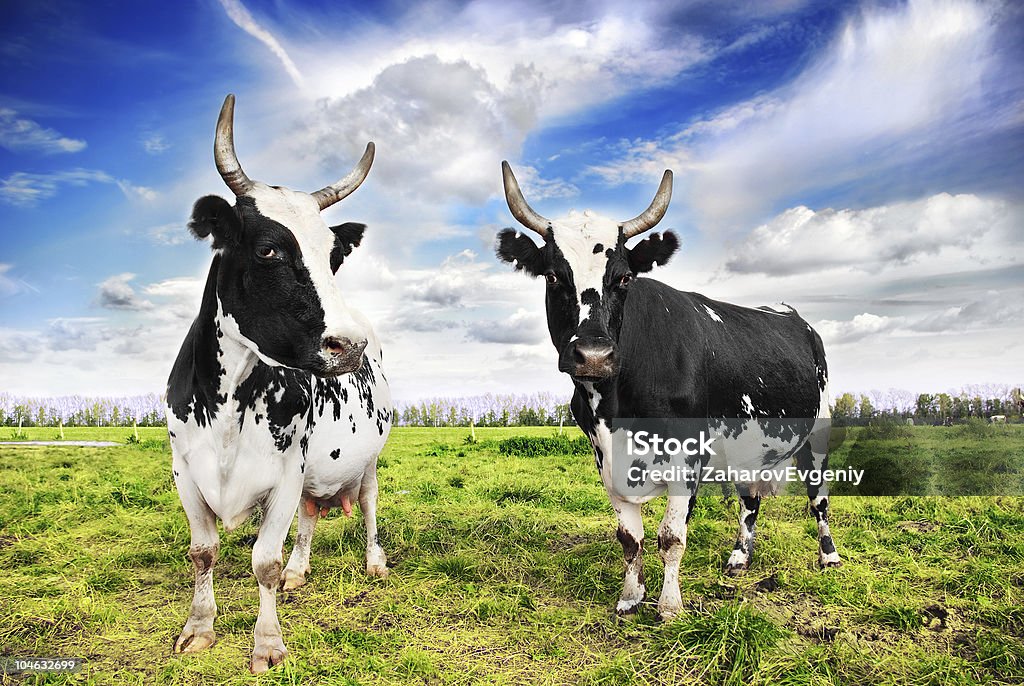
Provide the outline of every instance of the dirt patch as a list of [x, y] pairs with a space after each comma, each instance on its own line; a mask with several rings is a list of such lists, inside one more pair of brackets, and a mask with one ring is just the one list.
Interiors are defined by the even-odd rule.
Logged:
[[943, 606], [936, 604], [925, 606], [921, 611], [924, 618], [924, 625], [929, 629], [936, 631], [944, 631], [947, 627], [946, 621], [949, 616], [949, 611]]
[[821, 626], [817, 627], [804, 626], [796, 628], [797, 634], [816, 641], [820, 643], [833, 643], [840, 632], [840, 627]]
[[369, 595], [369, 590], [363, 590], [347, 598], [342, 601], [342, 605], [345, 607], [353, 607], [362, 603]]
[[780, 584], [776, 575], [774, 573], [769, 576], [754, 584], [755, 591], [762, 593], [768, 593], [776, 591], [780, 588]]
[[937, 530], [942, 527], [938, 523], [924, 520], [910, 520], [906, 521], [901, 521], [896, 523], [896, 526], [907, 531], [914, 531], [920, 533], [929, 533]]

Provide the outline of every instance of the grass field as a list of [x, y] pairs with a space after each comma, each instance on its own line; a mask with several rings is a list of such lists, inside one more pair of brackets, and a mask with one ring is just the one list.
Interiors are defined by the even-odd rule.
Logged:
[[[249, 560], [256, 522], [223, 535], [215, 577], [218, 643], [203, 655], [173, 656], [170, 648], [186, 618], [192, 590], [188, 527], [172, 484], [164, 429], [140, 429], [141, 444], [112, 448], [0, 446], [0, 652], [9, 656], [85, 657], [86, 665], [78, 675], [6, 677], [24, 683], [242, 684], [457, 683], [964, 684], [1024, 684], [1024, 498], [836, 496], [832, 508], [832, 530], [846, 565], [826, 573], [816, 570], [816, 530], [800, 496], [765, 500], [758, 523], [758, 548], [750, 573], [737, 581], [720, 573], [735, 534], [736, 507], [710, 488], [698, 503], [681, 572], [685, 613], [671, 624], [657, 622], [654, 606], [662, 581], [654, 540], [664, 500], [645, 506], [648, 603], [634, 619], [618, 620], [611, 611], [621, 589], [622, 550], [614, 538], [615, 521], [589, 455], [510, 456], [499, 453], [498, 439], [514, 435], [553, 435], [554, 428], [477, 429], [478, 443], [466, 443], [467, 429], [396, 429], [381, 461], [380, 521], [382, 542], [394, 566], [388, 580], [371, 580], [362, 573], [365, 540], [360, 520], [335, 512], [318, 526], [308, 585], [279, 599], [279, 612], [289, 655], [286, 663], [257, 679], [246, 672], [258, 602]], [[932, 441], [946, 463], [968, 465], [1005, 458], [1018, 468], [1024, 437], [1018, 426], [980, 437], [927, 426], [893, 436], [859, 436], [855, 428], [836, 452], [837, 463], [867, 459], [869, 437], [880, 454], [917, 454], [913, 445]], [[132, 429], [65, 429], [66, 439], [124, 440]], [[52, 440], [58, 431], [26, 428], [29, 438]]]

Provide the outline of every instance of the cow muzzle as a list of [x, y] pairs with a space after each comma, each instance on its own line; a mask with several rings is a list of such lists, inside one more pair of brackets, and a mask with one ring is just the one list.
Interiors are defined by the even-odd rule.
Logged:
[[616, 362], [615, 347], [613, 341], [607, 338], [595, 338], [591, 339], [580, 339], [571, 343], [564, 349], [560, 359], [559, 370], [569, 374], [576, 380], [596, 382], [606, 379], [614, 375], [616, 370]]
[[320, 357], [324, 364], [317, 373], [321, 376], [335, 376], [356, 371], [360, 368], [363, 358], [363, 353], [367, 345], [367, 339], [362, 339], [355, 342], [346, 337], [325, 336], [322, 342]]

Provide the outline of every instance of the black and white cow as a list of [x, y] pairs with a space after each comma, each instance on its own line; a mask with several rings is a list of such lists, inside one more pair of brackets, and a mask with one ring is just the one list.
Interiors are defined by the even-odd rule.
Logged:
[[[546, 306], [549, 334], [558, 354], [558, 369], [572, 377], [575, 389], [570, 409], [593, 445], [596, 462], [618, 518], [617, 535], [625, 555], [624, 589], [616, 608], [621, 615], [635, 612], [644, 597], [641, 504], [668, 489], [661, 483], [653, 496], [625, 496], [613, 486], [614, 460], [624, 460], [612, 450], [617, 421], [626, 418], [705, 418], [730, 420], [773, 417], [820, 418], [826, 422], [804, 422], [805, 432], [786, 439], [762, 435], [753, 445], [755, 464], [768, 467], [796, 457], [799, 467], [823, 468], [827, 460], [829, 415], [826, 362], [820, 337], [792, 310], [753, 309], [716, 301], [696, 293], [679, 291], [653, 279], [638, 276], [669, 260], [680, 244], [674, 233], [655, 234], [627, 248], [626, 241], [653, 228], [662, 219], [671, 198], [672, 174], [666, 171], [655, 199], [644, 213], [626, 222], [617, 222], [586, 212], [574, 212], [559, 221], [546, 220], [528, 205], [507, 162], [502, 165], [507, 203], [516, 219], [543, 239], [542, 245], [510, 228], [498, 233], [497, 257], [532, 276], [546, 278]], [[699, 483], [688, 483], [683, 493], [668, 491], [668, 506], [658, 531], [659, 550], [665, 565], [664, 583], [657, 610], [664, 619], [677, 615], [681, 606], [678, 573]], [[765, 483], [737, 483], [741, 499], [739, 537], [725, 566], [727, 574], [741, 574], [750, 566], [756, 519]], [[840, 566], [827, 521], [828, 487], [807, 484], [811, 510], [817, 522], [821, 567]]]
[[[195, 567], [195, 591], [187, 623], [174, 645], [175, 652], [197, 652], [215, 643], [213, 625], [216, 609], [211, 578], [219, 547], [217, 519], [230, 531], [259, 509], [263, 516], [252, 554], [252, 568], [259, 584], [260, 605], [250, 670], [261, 673], [285, 658], [286, 652], [276, 611], [276, 590], [301, 585], [308, 570], [311, 536], [319, 514], [339, 505], [350, 515], [352, 500], [359, 501], [367, 532], [366, 568], [370, 575], [386, 576], [386, 557], [378, 541], [376, 523], [377, 457], [389, 433], [392, 418], [390, 391], [381, 369], [381, 347], [366, 318], [346, 305], [333, 277], [347, 255], [361, 242], [365, 225], [348, 223], [328, 228], [319, 213], [355, 190], [367, 176], [375, 152], [371, 142], [353, 173], [311, 195], [249, 180], [238, 162], [233, 145], [234, 96], [227, 96], [216, 128], [215, 157], [219, 172], [236, 197], [235, 206], [214, 195], [196, 201], [188, 228], [198, 240], [212, 235], [214, 255], [198, 315], [184, 341], [168, 381], [167, 398], [174, 480], [191, 529], [190, 557]], [[282, 547], [301, 499], [298, 533], [288, 567], [282, 570]]]

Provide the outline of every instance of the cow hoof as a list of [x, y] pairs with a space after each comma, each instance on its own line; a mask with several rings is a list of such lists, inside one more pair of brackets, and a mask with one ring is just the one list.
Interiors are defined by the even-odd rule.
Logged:
[[656, 619], [659, 621], [665, 623], [669, 623], [673, 621], [677, 618], [679, 614], [679, 610], [660, 610], [657, 612]]
[[843, 563], [841, 559], [836, 558], [834, 559], [825, 559], [819, 560], [819, 565], [822, 570], [839, 568], [843, 566]]
[[211, 630], [197, 631], [187, 625], [175, 642], [173, 648], [173, 653], [192, 653], [199, 652], [213, 645], [216, 641], [215, 633]]
[[305, 576], [286, 568], [281, 580], [281, 585], [280, 587], [282, 591], [291, 591], [297, 589], [305, 584]]
[[629, 617], [637, 614], [640, 608], [641, 600], [619, 600], [615, 609], [615, 614], [619, 617]]
[[367, 564], [366, 572], [369, 576], [384, 579], [388, 577], [390, 572], [386, 565], [373, 564], [373, 565]]
[[748, 569], [749, 564], [747, 565], [731, 565], [725, 567], [724, 572], [727, 576], [733, 577], [737, 577], [745, 575]]
[[284, 661], [287, 656], [287, 650], [280, 636], [272, 639], [268, 639], [263, 642], [257, 643], [253, 653], [250, 665], [250, 671], [254, 674], [259, 674], [265, 672], [272, 667], [277, 665]]

